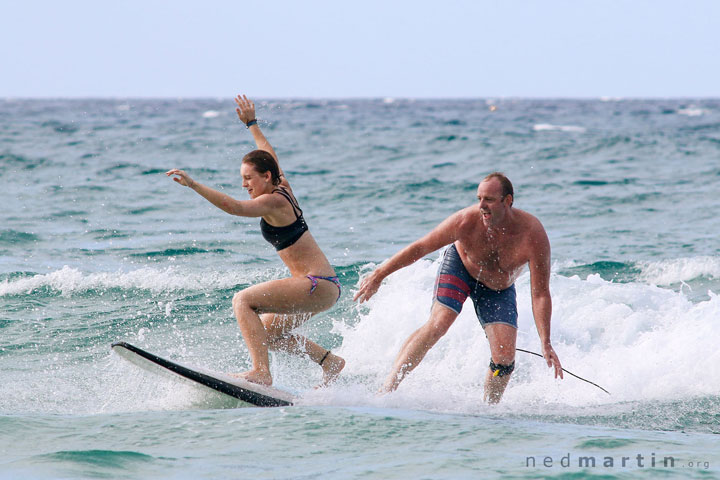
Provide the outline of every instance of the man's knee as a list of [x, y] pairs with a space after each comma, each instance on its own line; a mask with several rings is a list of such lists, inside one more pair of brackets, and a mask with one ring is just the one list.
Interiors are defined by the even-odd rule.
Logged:
[[491, 348], [491, 361], [497, 364], [508, 365], [515, 362], [515, 348], [514, 344], [499, 344]]
[[433, 307], [429, 321], [425, 324], [427, 334], [431, 336], [436, 340], [445, 335], [459, 314], [441, 304], [436, 303]]
[[491, 353], [491, 361], [500, 365], [508, 365], [515, 361], [516, 345], [517, 329], [509, 325], [508, 324], [490, 324], [485, 326], [485, 332], [488, 339]]

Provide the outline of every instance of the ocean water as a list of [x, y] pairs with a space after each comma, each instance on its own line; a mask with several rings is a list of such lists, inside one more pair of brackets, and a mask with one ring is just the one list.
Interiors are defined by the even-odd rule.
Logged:
[[[221, 371], [239, 371], [249, 367], [249, 358], [230, 308], [233, 293], [247, 286], [287, 274], [272, 248], [261, 239], [257, 220], [229, 216], [163, 175], [171, 167], [187, 169], [197, 180], [240, 198], [239, 159], [253, 146], [229, 99], [0, 100], [0, 325], [0, 478], [172, 478], [720, 478], [720, 216], [720, 99], [615, 100], [484, 99], [462, 100], [258, 100], [258, 117], [292, 183], [314, 235], [340, 275], [345, 291], [336, 308], [315, 317], [299, 330], [347, 359], [347, 366], [336, 385], [319, 390], [320, 369], [304, 359], [280, 354], [271, 355], [275, 385], [299, 396], [298, 406], [271, 409], [241, 408], [224, 396], [144, 372], [111, 352], [110, 343], [123, 340], [184, 363]], [[350, 300], [360, 276], [457, 210], [474, 202], [477, 183], [494, 169], [506, 172], [516, 187], [515, 205], [541, 219], [552, 243], [553, 344], [565, 368], [607, 389], [610, 394], [570, 376], [556, 381], [541, 359], [518, 352], [516, 372], [500, 405], [482, 404], [482, 381], [490, 354], [472, 309], [467, 307], [447, 334], [394, 394], [375, 395], [403, 340], [427, 319], [439, 251], [390, 277], [370, 303], [358, 306]], [[540, 351], [530, 306], [528, 273], [518, 279], [519, 348]]]

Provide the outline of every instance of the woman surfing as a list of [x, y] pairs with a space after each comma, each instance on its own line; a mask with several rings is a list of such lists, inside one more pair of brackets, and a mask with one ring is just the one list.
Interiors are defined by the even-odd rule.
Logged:
[[240, 170], [243, 188], [247, 190], [251, 200], [238, 200], [194, 180], [184, 171], [176, 168], [165, 173], [179, 184], [190, 188], [214, 205], [229, 214], [247, 217], [260, 217], [260, 227], [263, 237], [276, 248], [278, 255], [290, 272], [290, 277], [257, 284], [238, 292], [233, 296], [232, 307], [252, 359], [252, 369], [239, 375], [249, 381], [265, 385], [273, 384], [269, 364], [268, 349], [306, 355], [323, 368], [323, 385], [327, 385], [336, 379], [346, 363], [343, 359], [308, 339], [291, 332], [315, 314], [329, 309], [337, 302], [341, 293], [341, 285], [333, 268], [309, 231], [303, 213], [279, 164], [276, 153], [262, 132], [256, 120], [254, 104], [245, 95], [235, 97], [237, 115], [250, 131], [258, 149], [243, 156]]

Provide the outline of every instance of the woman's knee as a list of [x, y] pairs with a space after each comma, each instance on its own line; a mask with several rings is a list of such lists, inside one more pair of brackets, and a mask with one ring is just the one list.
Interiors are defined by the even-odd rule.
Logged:
[[234, 311], [242, 310], [248, 308], [255, 311], [255, 307], [251, 303], [249, 297], [245, 291], [239, 291], [233, 296], [232, 301], [232, 306]]
[[266, 331], [268, 340], [272, 344], [279, 340], [283, 335], [282, 324], [279, 322], [276, 314], [262, 314], [261, 317], [262, 324]]

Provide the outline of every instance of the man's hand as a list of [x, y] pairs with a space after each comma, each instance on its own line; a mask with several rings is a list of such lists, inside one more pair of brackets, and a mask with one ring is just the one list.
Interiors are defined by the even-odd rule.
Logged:
[[253, 102], [248, 99], [245, 95], [238, 95], [235, 99], [235, 101], [238, 106], [236, 109], [237, 114], [240, 120], [245, 124], [252, 120], [256, 120], [255, 110], [255, 106]]
[[360, 300], [360, 303], [367, 301], [376, 293], [385, 277], [376, 269], [361, 281], [360, 286], [357, 292], [353, 297], [353, 301]]
[[544, 344], [542, 347], [542, 353], [547, 363], [548, 367], [554, 367], [555, 378], [563, 378], [563, 373], [561, 364], [558, 357], [553, 348], [550, 344]]

